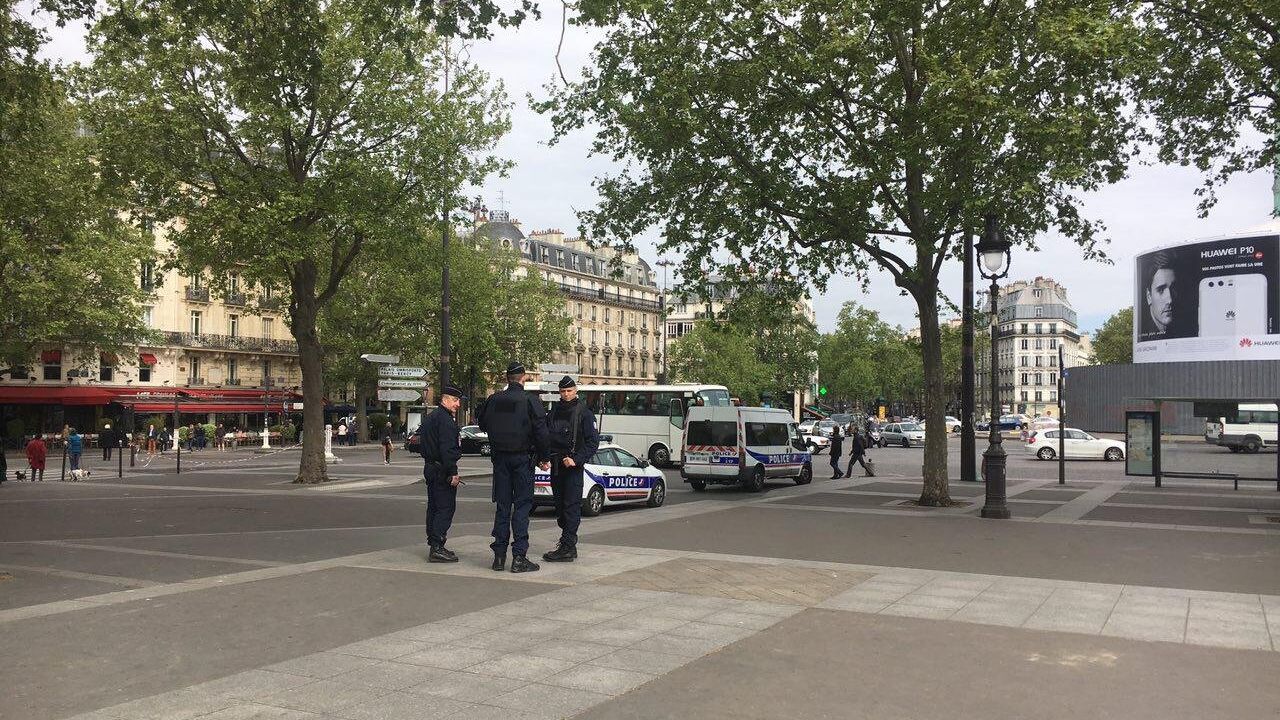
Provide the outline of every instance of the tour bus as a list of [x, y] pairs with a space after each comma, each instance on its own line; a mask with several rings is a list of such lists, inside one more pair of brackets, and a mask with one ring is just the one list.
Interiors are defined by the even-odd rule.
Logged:
[[[681, 462], [683, 428], [690, 406], [731, 407], [731, 399], [727, 389], [720, 385], [688, 384], [664, 385], [579, 385], [579, 393], [596, 416], [600, 432], [612, 436], [614, 443], [636, 456], [646, 458], [655, 466], [664, 467]], [[558, 400], [558, 385], [553, 381], [526, 384], [527, 390], [537, 393], [546, 402]]]

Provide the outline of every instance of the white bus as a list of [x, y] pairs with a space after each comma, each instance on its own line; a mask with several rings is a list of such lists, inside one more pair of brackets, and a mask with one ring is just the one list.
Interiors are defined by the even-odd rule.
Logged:
[[[681, 462], [682, 436], [687, 410], [692, 405], [729, 407], [733, 404], [725, 386], [696, 384], [673, 384], [669, 385], [579, 385], [579, 393], [596, 416], [600, 433], [612, 436], [613, 442], [638, 457], [648, 458], [655, 466], [664, 467]], [[526, 390], [538, 392], [544, 401], [559, 400], [556, 382], [527, 383]]]

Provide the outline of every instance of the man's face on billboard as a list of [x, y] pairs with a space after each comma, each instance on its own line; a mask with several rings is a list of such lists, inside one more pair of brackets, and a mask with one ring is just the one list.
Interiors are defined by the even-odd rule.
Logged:
[[1175, 272], [1168, 268], [1162, 268], [1156, 271], [1146, 292], [1145, 297], [1153, 323], [1160, 332], [1166, 331], [1174, 319], [1175, 284], [1176, 280]]

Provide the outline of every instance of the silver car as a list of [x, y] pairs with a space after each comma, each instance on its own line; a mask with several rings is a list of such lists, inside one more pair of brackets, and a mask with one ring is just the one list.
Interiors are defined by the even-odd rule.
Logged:
[[925, 432], [923, 428], [914, 423], [899, 422], [885, 425], [880, 431], [882, 446], [899, 445], [903, 447], [909, 447], [915, 445], [923, 447], [925, 440]]

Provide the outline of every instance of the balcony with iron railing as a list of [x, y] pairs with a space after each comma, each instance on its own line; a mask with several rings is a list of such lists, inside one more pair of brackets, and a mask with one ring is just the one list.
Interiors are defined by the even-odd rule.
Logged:
[[225, 295], [224, 303], [228, 305], [239, 306], [245, 306], [247, 303], [247, 297], [245, 293], [241, 292], [230, 292]]
[[185, 297], [188, 301], [209, 303], [210, 299], [210, 290], [206, 287], [201, 287], [188, 285], [185, 289]]
[[168, 331], [164, 333], [166, 345], [198, 349], [297, 354], [298, 350], [296, 341], [289, 340], [234, 336], [226, 335]]
[[660, 308], [660, 301], [625, 296], [615, 292], [610, 292], [603, 289], [594, 290], [571, 286], [563, 283], [551, 283], [563, 293], [572, 298], [606, 303], [628, 308], [657, 312]]
[[257, 301], [258, 307], [265, 310], [278, 310], [282, 308], [283, 304], [282, 299], [277, 296], [272, 296], [268, 297], [259, 297]]

